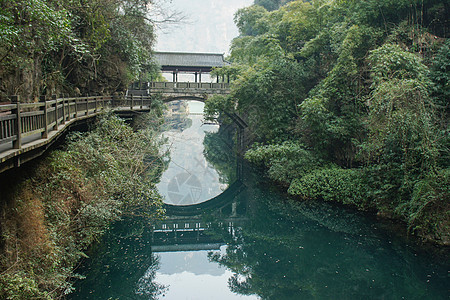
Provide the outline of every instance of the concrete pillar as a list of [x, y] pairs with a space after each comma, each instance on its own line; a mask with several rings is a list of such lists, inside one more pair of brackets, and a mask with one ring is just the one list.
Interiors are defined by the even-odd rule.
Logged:
[[195, 83], [197, 83], [197, 75], [198, 75], [196, 71], [195, 73]]
[[201, 78], [202, 72], [200, 69], [199, 76], [199, 83], [201, 83]]

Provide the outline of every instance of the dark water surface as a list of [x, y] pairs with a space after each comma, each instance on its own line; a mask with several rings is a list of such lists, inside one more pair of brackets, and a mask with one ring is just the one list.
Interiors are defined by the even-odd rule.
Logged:
[[[203, 205], [201, 211], [185, 209], [171, 211], [166, 220], [158, 224], [150, 224], [138, 219], [128, 219], [116, 224], [90, 252], [90, 256], [78, 270], [86, 279], [77, 281], [71, 299], [282, 299], [449, 299], [449, 270], [448, 255], [435, 255], [394, 234], [385, 225], [362, 213], [326, 203], [308, 203], [291, 200], [262, 179], [257, 173], [235, 159], [230, 138], [232, 134], [213, 125], [201, 125], [201, 117], [191, 115], [186, 118], [172, 117], [172, 126], [176, 123], [174, 118], [181, 122], [181, 130], [174, 125], [169, 130], [169, 140], [175, 155], [159, 186], [168, 203]], [[202, 204], [206, 197], [214, 199]], [[174, 193], [169, 200], [169, 192]]]

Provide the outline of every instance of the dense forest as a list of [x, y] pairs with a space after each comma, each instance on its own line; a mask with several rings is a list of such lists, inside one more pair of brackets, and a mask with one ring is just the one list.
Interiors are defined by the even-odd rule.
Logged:
[[269, 177], [286, 188], [287, 192], [302, 199], [319, 199], [352, 205], [360, 209], [374, 212], [381, 216], [401, 220], [407, 224], [407, 232], [441, 244], [450, 244], [450, 201], [449, 136], [448, 125], [450, 92], [449, 88], [450, 44], [449, 39], [449, 2], [436, 0], [323, 0], [282, 2], [258, 0], [255, 5], [241, 9], [234, 15], [240, 34], [232, 43], [228, 59], [232, 65], [214, 71], [218, 75], [228, 75], [233, 79], [231, 95], [211, 98], [206, 105], [206, 112], [212, 117], [219, 113], [224, 121], [227, 114], [235, 112], [246, 118], [254, 143], [245, 156], [249, 160], [266, 168]]
[[149, 0], [66, 0], [62, 1], [44, 0], [1, 0], [0, 7], [0, 97], [4, 98], [10, 95], [19, 95], [28, 101], [33, 101], [41, 95], [63, 94], [78, 95], [121, 92], [125, 90], [129, 83], [140, 78], [145, 79], [158, 72], [151, 60], [151, 51], [155, 40], [154, 27], [157, 22], [177, 21], [177, 13], [163, 12], [158, 5]]

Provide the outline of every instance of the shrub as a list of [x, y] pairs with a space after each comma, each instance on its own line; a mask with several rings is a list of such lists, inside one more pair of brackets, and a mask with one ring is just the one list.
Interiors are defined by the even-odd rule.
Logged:
[[289, 193], [293, 195], [298, 195], [305, 199], [322, 199], [326, 201], [333, 201], [345, 204], [351, 204], [363, 208], [369, 207], [370, 203], [362, 181], [362, 171], [357, 169], [324, 168], [326, 169], [317, 169], [299, 178], [293, 180], [288, 190]]

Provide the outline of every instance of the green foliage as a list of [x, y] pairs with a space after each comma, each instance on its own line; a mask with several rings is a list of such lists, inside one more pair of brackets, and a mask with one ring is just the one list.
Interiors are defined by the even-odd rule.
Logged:
[[279, 58], [275, 60], [261, 61], [248, 70], [236, 81], [232, 88], [231, 97], [237, 100], [237, 110], [245, 114], [253, 133], [260, 139], [270, 140], [287, 138], [294, 127], [298, 113], [297, 108], [306, 95], [304, 85], [301, 83], [306, 80], [308, 75], [305, 70], [304, 64], [299, 64], [287, 59]]
[[[114, 92], [124, 90], [132, 80], [138, 79], [140, 74], [154, 72], [151, 60], [151, 49], [154, 41], [153, 24], [148, 14], [152, 8], [149, 0], [95, 0], [88, 3], [78, 0], [53, 1], [49, 0], [35, 0], [29, 1], [16, 0], [3, 2], [0, 8], [0, 34], [2, 38], [0, 42], [0, 74], [4, 79], [0, 86], [0, 92], [4, 95], [19, 94], [28, 101], [43, 94], [52, 94], [65, 92], [92, 93]], [[23, 81], [28, 83], [23, 86]]]
[[432, 95], [434, 99], [435, 104], [439, 105], [441, 109], [446, 110], [448, 116], [450, 93], [450, 40], [447, 39], [446, 41], [440, 48], [433, 60], [433, 63], [431, 67], [430, 77], [434, 84], [433, 94]]
[[356, 153], [355, 142], [359, 141], [364, 134], [363, 121], [365, 110], [365, 104], [361, 95], [364, 91], [361, 81], [362, 79], [359, 68], [366, 52], [378, 35], [369, 28], [354, 25], [349, 28], [338, 26], [339, 30], [343, 30], [342, 34], [343, 40], [338, 44], [333, 46], [338, 57], [334, 66], [323, 81], [318, 84], [310, 93], [310, 97], [305, 100], [300, 106], [302, 113], [302, 118], [298, 121], [299, 128], [304, 134], [305, 141], [317, 151], [326, 157], [344, 166], [352, 166]]
[[278, 9], [281, 6], [293, 0], [255, 0], [253, 4], [258, 5], [264, 7], [266, 10], [271, 11]]
[[253, 163], [265, 165], [268, 169], [268, 174], [271, 179], [279, 182], [285, 185], [289, 185], [291, 183], [292, 179], [301, 177], [318, 166], [319, 162], [310, 151], [306, 150], [305, 147], [300, 144], [293, 142], [285, 142], [281, 144], [265, 145], [258, 146], [246, 152], [245, 158]]
[[264, 17], [267, 13], [267, 10], [260, 6], [256, 5], [240, 9], [235, 13], [234, 18], [235, 23], [241, 35], [248, 36], [255, 36], [263, 33], [267, 31], [268, 24], [264, 21], [263, 15]]
[[279, 8], [280, 4], [278, 0], [255, 0], [254, 3], [256, 5], [264, 7], [266, 10], [271, 11], [275, 10]]
[[386, 44], [372, 52], [369, 58], [372, 67], [371, 72], [373, 80], [372, 86], [373, 90], [369, 101], [369, 126], [370, 134], [368, 142], [365, 146], [370, 156], [381, 162], [395, 161], [401, 164], [406, 173], [426, 172], [434, 168], [438, 153], [435, 141], [437, 133], [432, 120], [434, 111], [429, 95], [430, 83], [428, 76], [428, 70], [417, 56], [407, 52], [395, 45]]
[[[265, 165], [271, 178], [288, 185], [295, 181], [296, 192], [353, 204], [365, 208], [375, 208], [384, 214], [407, 220], [406, 214], [399, 212], [399, 207], [409, 207], [417, 185], [448, 165], [450, 139], [448, 132], [448, 25], [442, 20], [449, 7], [438, 0], [412, 1], [372, 0], [338, 1], [317, 0], [313, 1], [292, 1], [274, 11], [279, 1], [254, 1], [265, 7], [252, 6], [239, 11], [235, 18], [241, 35], [232, 41], [230, 59], [232, 66], [214, 72], [225, 74], [232, 70], [231, 96], [214, 99], [209, 105], [211, 115], [238, 113], [247, 123], [257, 142], [270, 143], [270, 146], [256, 146], [245, 156], [252, 161]], [[366, 188], [365, 193], [352, 196], [348, 185], [340, 187], [337, 180], [332, 186], [340, 188], [334, 198], [332, 190], [308, 190], [308, 185], [318, 178], [325, 178], [327, 171], [331, 178], [341, 178]], [[283, 157], [275, 156], [289, 148], [302, 147]], [[311, 158], [312, 163], [306, 167], [299, 157]], [[344, 168], [322, 169], [330, 164]], [[419, 214], [417, 222], [424, 222], [424, 216]], [[370, 204], [366, 204], [363, 194], [370, 198]]]
[[[9, 212], [7, 220], [2, 220], [2, 231], [5, 249], [1, 257], [2, 266], [0, 280], [8, 299], [26, 299], [30, 298], [55, 299], [61, 295], [71, 293], [72, 285], [67, 281], [79, 259], [87, 256], [82, 252], [103, 234], [111, 222], [126, 216], [139, 216], [145, 219], [147, 223], [161, 217], [163, 213], [161, 197], [156, 190], [156, 185], [165, 166], [159, 151], [158, 132], [151, 129], [153, 125], [149, 124], [148, 129], [135, 130], [113, 114], [101, 116], [93, 130], [88, 133], [74, 133], [68, 139], [66, 149], [53, 151], [48, 159], [38, 167], [37, 175], [20, 186], [15, 199], [14, 208]], [[147, 118], [158, 124], [162, 123], [154, 118]]]
[[36, 282], [31, 278], [27, 276], [24, 272], [20, 272], [13, 274], [7, 274], [3, 276], [0, 276], [0, 297], [3, 299], [13, 300], [32, 299], [51, 299], [49, 295], [45, 293], [41, 293]]
[[223, 117], [224, 116], [222, 115], [227, 113], [232, 112], [235, 104], [232, 98], [228, 96], [218, 95], [214, 95], [211, 97], [209, 97], [205, 103], [204, 112], [206, 121], [207, 120], [208, 120], [212, 121], [219, 117]]
[[370, 202], [366, 191], [367, 189], [362, 180], [362, 171], [355, 169], [325, 168], [326, 169], [316, 169], [309, 173], [292, 181], [288, 191], [291, 195], [297, 195], [304, 199], [321, 199], [325, 201], [333, 201], [345, 204], [350, 204], [362, 208], [367, 208], [372, 205]]
[[411, 201], [402, 203], [397, 209], [397, 212], [401, 214], [406, 221], [411, 232], [436, 240], [446, 244], [450, 239], [450, 225], [448, 221], [450, 217], [450, 169], [447, 168], [431, 174], [422, 180], [417, 182], [414, 186]]

